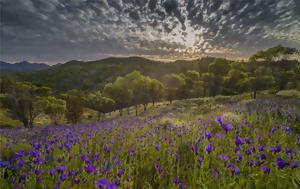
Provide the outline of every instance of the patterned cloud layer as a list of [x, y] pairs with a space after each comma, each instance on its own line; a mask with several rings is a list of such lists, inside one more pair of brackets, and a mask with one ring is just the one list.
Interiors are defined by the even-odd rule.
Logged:
[[86, 60], [103, 58], [109, 56], [126, 56], [135, 55], [167, 59], [200, 57], [208, 55], [230, 57], [245, 57], [258, 50], [279, 44], [295, 47], [300, 47], [300, 1], [296, 0], [75, 0], [71, 1], [67, 0], [0, 0], [1, 12], [1, 51], [0, 56], [2, 60], [14, 61], [22, 59], [51, 62], [62, 61], [73, 59], [82, 59]]

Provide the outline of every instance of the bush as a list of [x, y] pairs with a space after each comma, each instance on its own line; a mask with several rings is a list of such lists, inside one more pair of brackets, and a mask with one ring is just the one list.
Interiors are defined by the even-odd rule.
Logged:
[[275, 95], [281, 96], [296, 97], [300, 98], [300, 91], [293, 89], [289, 90], [282, 90], [276, 93], [278, 94]]

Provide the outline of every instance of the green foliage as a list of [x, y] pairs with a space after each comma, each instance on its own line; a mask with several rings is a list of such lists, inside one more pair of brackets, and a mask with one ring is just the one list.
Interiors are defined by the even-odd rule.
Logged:
[[55, 125], [56, 125], [63, 120], [64, 115], [66, 111], [66, 101], [61, 99], [58, 99], [52, 96], [47, 96], [49, 97], [45, 97], [39, 100], [42, 105], [43, 109], [45, 113], [46, 114], [48, 115]]
[[223, 76], [227, 74], [230, 69], [230, 65], [228, 60], [224, 59], [216, 59], [213, 63], [209, 64], [209, 68], [208, 66], [209, 72], [210, 72], [216, 75], [218, 75]]
[[154, 103], [159, 101], [163, 99], [165, 95], [165, 86], [159, 81], [155, 79], [152, 79], [150, 82], [150, 89], [149, 94], [152, 102], [154, 105]]
[[21, 121], [25, 127], [32, 127], [34, 123], [34, 120], [41, 112], [42, 107], [39, 99], [44, 95], [47, 95], [49, 91], [47, 87], [43, 88], [42, 87], [38, 87], [28, 82], [17, 82], [14, 87], [11, 93], [3, 95], [1, 99], [2, 101], [2, 105], [9, 110], [12, 117]]
[[116, 102], [116, 108], [120, 110], [120, 114], [122, 115], [122, 109], [130, 105], [131, 105], [132, 100], [133, 96], [132, 91], [129, 87], [127, 82], [126, 81], [123, 77], [118, 77], [116, 81], [114, 83], [110, 83], [104, 86], [104, 94], [112, 99]]
[[163, 81], [167, 89], [166, 94], [167, 92], [167, 100], [171, 101], [170, 102], [170, 103], [175, 99], [179, 97], [180, 98], [183, 86], [185, 85], [185, 81], [184, 78], [179, 75], [173, 74], [169, 74], [171, 75], [166, 75], [163, 79]]
[[9, 112], [6, 109], [0, 108], [0, 128], [3, 127], [14, 127], [18, 126], [22, 124], [19, 120], [12, 119], [10, 115], [9, 116]]
[[81, 119], [83, 114], [84, 107], [83, 98], [83, 94], [81, 91], [77, 90], [70, 90], [72, 91], [68, 91], [65, 95], [64, 93], [63, 97], [66, 102], [66, 117], [69, 123], [76, 123], [80, 122]]
[[296, 97], [300, 98], [300, 91], [293, 89], [291, 90], [282, 90], [277, 92], [276, 95], [281, 96], [292, 97]]
[[279, 45], [265, 50], [260, 51], [250, 57], [249, 60], [252, 61], [262, 60], [269, 61], [274, 61], [283, 59], [290, 55], [299, 53], [299, 52], [296, 48], [292, 48], [281, 46], [283, 45]]
[[104, 114], [113, 111], [116, 104], [114, 100], [110, 98], [103, 96], [103, 94], [98, 91], [99, 92], [96, 92], [88, 94], [86, 98], [84, 99], [86, 107], [87, 107], [96, 111], [98, 111], [98, 118], [99, 120], [102, 113]]

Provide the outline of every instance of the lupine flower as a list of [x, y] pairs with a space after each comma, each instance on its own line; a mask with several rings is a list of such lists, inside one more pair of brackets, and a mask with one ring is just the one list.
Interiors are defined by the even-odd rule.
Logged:
[[260, 157], [262, 160], [266, 160], [267, 158], [268, 157], [264, 154], [261, 154]]
[[156, 172], [160, 175], [162, 175], [163, 171], [160, 164], [158, 162], [155, 166]]
[[96, 174], [98, 173], [97, 168], [97, 167], [92, 164], [89, 164], [89, 165], [85, 167], [85, 171], [89, 174], [93, 173]]
[[205, 138], [209, 139], [212, 138], [212, 132], [210, 131], [205, 131], [205, 135], [204, 133]]
[[287, 154], [288, 154], [292, 153], [292, 150], [288, 148], [285, 148], [286, 155]]
[[260, 152], [264, 151], [265, 150], [265, 146], [259, 146], [258, 149]]
[[21, 160], [18, 160], [17, 164], [18, 168], [22, 168], [24, 164], [24, 160], [20, 159]]
[[160, 147], [160, 145], [158, 144], [156, 144], [155, 147], [156, 150], [158, 151]]
[[211, 172], [213, 174], [215, 179], [218, 179], [219, 178], [219, 174], [216, 170], [215, 172], [215, 168], [214, 170], [212, 167]]
[[88, 164], [92, 163], [91, 162], [90, 157], [89, 159], [86, 155], [82, 155], [81, 158], [81, 160]]
[[232, 124], [223, 124], [223, 126], [222, 126], [225, 131], [228, 132], [233, 130], [233, 128]]
[[175, 176], [174, 179], [174, 181], [173, 181], [175, 185], [177, 185], [181, 182], [180, 181], [179, 177]]
[[39, 175], [43, 173], [43, 170], [39, 169], [36, 169], [35, 172], [36, 175]]
[[37, 183], [42, 183], [43, 181], [44, 180], [40, 177], [39, 176], [36, 180]]
[[270, 152], [275, 153], [279, 153], [281, 151], [281, 147], [280, 146], [272, 147], [272, 145], [270, 148]]
[[52, 170], [48, 170], [50, 171], [48, 172], [51, 177], [53, 177], [55, 174], [55, 170], [51, 169]]
[[59, 178], [61, 182], [62, 181], [64, 181], [69, 177], [65, 174], [61, 174]]
[[200, 169], [201, 165], [204, 160], [204, 158], [200, 157], [198, 157], [197, 162], [197, 168]]
[[35, 149], [31, 150], [28, 151], [29, 156], [33, 158], [33, 157], [37, 157], [39, 155], [39, 151]]
[[72, 176], [76, 175], [76, 171], [73, 170], [69, 171], [69, 172], [68, 176]]
[[244, 140], [240, 137], [238, 136], [236, 136], [235, 141], [235, 143], [237, 146], [245, 144]]
[[236, 166], [233, 170], [233, 174], [239, 176], [240, 174], [240, 169], [237, 167]]
[[242, 160], [243, 156], [243, 155], [239, 153], [237, 154], [236, 155], [239, 160]]
[[119, 177], [123, 177], [122, 176], [124, 172], [124, 170], [122, 168], [119, 172], [118, 170], [117, 176]]
[[249, 146], [248, 150], [249, 148], [249, 151], [254, 152], [255, 152], [255, 147], [253, 146]]
[[99, 179], [97, 182], [96, 180], [96, 186], [100, 189], [115, 189], [118, 187], [113, 183], [109, 182], [106, 178], [102, 178], [103, 179]]
[[33, 143], [34, 149], [38, 150], [39, 149], [41, 148], [41, 144], [37, 143]]
[[292, 169], [296, 168], [300, 167], [299, 166], [298, 162], [292, 162], [291, 161], [290, 166]]
[[221, 115], [222, 116], [217, 116], [215, 120], [215, 121], [221, 125], [224, 123], [225, 119], [225, 117]]
[[241, 147], [240, 146], [236, 146], [238, 147], [235, 147], [235, 152], [240, 151], [241, 151]]
[[271, 129], [271, 133], [274, 133], [277, 129], [274, 127]]
[[262, 166], [261, 169], [262, 170], [264, 174], [269, 174], [270, 172], [270, 168], [265, 166]]
[[279, 169], [282, 169], [289, 165], [289, 164], [282, 159], [280, 158], [276, 158], [277, 165]]
[[57, 172], [59, 173], [63, 173], [66, 169], [64, 166], [60, 166], [62, 167], [57, 168]]
[[226, 136], [222, 133], [217, 133], [216, 135], [218, 139], [221, 139], [225, 137]]
[[208, 153], [212, 152], [214, 149], [214, 148], [213, 144], [210, 144], [206, 146], [205, 149]]

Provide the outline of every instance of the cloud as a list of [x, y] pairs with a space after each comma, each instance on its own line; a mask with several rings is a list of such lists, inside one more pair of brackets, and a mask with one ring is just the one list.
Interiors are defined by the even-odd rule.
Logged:
[[258, 50], [279, 44], [287, 45], [300, 48], [300, 28], [299, 17], [300, 3], [296, 0], [280, 0], [276, 1], [266, 0], [216, 0], [212, 1], [198, 0], [76, 0], [72, 1], [64, 0], [26, 0], [1, 0], [0, 4], [1, 8], [1, 19], [0, 28], [1, 32], [0, 59], [10, 61], [28, 60], [53, 62], [66, 61], [70, 59], [96, 59], [103, 58], [108, 55], [131, 55], [152, 56], [165, 58], [194, 57], [205, 55], [211, 55], [233, 57], [245, 57]]

